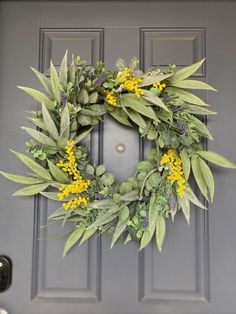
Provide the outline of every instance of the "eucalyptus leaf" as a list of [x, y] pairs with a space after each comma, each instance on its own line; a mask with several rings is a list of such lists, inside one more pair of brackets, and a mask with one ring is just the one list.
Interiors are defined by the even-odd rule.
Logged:
[[63, 257], [67, 256], [66, 255], [69, 251], [80, 239], [85, 230], [86, 226], [87, 225], [81, 224], [70, 234], [70, 235], [67, 240], [65, 244], [63, 253]]
[[156, 75], [151, 75], [148, 73], [145, 75], [144, 76], [142, 81], [139, 85], [139, 87], [144, 87], [149, 86], [157, 82], [160, 82], [172, 76], [173, 75], [172, 73], [166, 74], [161, 73]]
[[126, 220], [124, 221], [118, 221], [117, 225], [116, 226], [115, 230], [113, 234], [111, 244], [111, 249], [125, 230], [127, 226], [127, 222]]
[[156, 115], [152, 108], [151, 109], [147, 101], [141, 98], [142, 97], [138, 98], [136, 95], [129, 93], [126, 94], [124, 94], [120, 95], [120, 98], [123, 103], [125, 107], [128, 107], [132, 109], [137, 112], [138, 112], [144, 116], [156, 121], [157, 119]]
[[191, 163], [194, 177], [200, 190], [206, 199], [208, 200], [208, 188], [203, 174], [202, 173], [201, 167], [199, 161], [199, 157], [195, 156], [194, 155], [191, 159]]
[[49, 185], [49, 183], [38, 183], [40, 184], [36, 184], [25, 187], [18, 190], [12, 195], [14, 196], [30, 196], [35, 195], [41, 192], [46, 189]]
[[80, 241], [80, 244], [78, 245], [81, 245], [86, 241], [92, 236], [94, 235], [97, 230], [96, 228], [89, 228], [91, 229], [86, 229]]
[[191, 168], [191, 164], [190, 159], [186, 150], [184, 150], [184, 149], [180, 151], [180, 155], [182, 163], [185, 179], [187, 181], [188, 181], [190, 173]]
[[43, 102], [49, 110], [53, 110], [55, 108], [56, 104], [47, 97], [46, 95], [39, 91], [32, 88], [20, 86], [18, 86], [16, 87], [22, 90], [34, 98], [37, 102], [41, 103]]
[[42, 118], [30, 118], [32, 117], [28, 118], [34, 125], [41, 129], [45, 131], [49, 131], [48, 130], [44, 121]]
[[184, 195], [181, 199], [180, 197], [179, 200], [180, 206], [182, 210], [186, 220], [188, 223], [189, 225], [190, 223], [190, 202], [188, 198]]
[[16, 152], [12, 150], [11, 150], [24, 164], [40, 177], [51, 182], [52, 178], [48, 171], [36, 162], [28, 157], [21, 153]]
[[24, 130], [32, 137], [38, 142], [43, 145], [48, 147], [55, 148], [57, 147], [57, 145], [54, 140], [49, 137], [41, 132], [38, 131], [34, 129], [26, 127], [20, 127]]
[[196, 80], [182, 80], [184, 81], [172, 82], [171, 85], [172, 86], [180, 88], [189, 89], [194, 89], [207, 90], [218, 91], [207, 83]]
[[59, 71], [59, 81], [65, 92], [67, 89], [67, 73], [68, 67], [67, 63], [68, 55], [68, 50], [66, 50], [65, 54], [62, 60]]
[[214, 194], [214, 179], [211, 171], [209, 167], [203, 159], [199, 158], [199, 167], [200, 165], [202, 175], [204, 176], [205, 182], [207, 186], [209, 193], [211, 202], [213, 202]]
[[236, 169], [236, 164], [235, 164], [222, 156], [214, 152], [208, 151], [197, 151], [196, 153], [203, 158], [208, 161], [221, 167], [229, 168], [234, 169]]
[[49, 169], [52, 175], [58, 182], [63, 183], [69, 183], [71, 182], [67, 175], [58, 167], [55, 165], [49, 160], [47, 161], [48, 163]]
[[44, 122], [47, 128], [48, 133], [50, 134], [53, 139], [58, 140], [59, 134], [56, 126], [47, 108], [43, 102], [42, 104], [42, 113]]
[[166, 225], [165, 218], [163, 216], [159, 215], [157, 215], [156, 232], [156, 240], [157, 246], [160, 252], [161, 250], [162, 252], [162, 247], [164, 242], [166, 231]]
[[165, 89], [167, 90], [165, 91], [169, 92], [173, 92], [177, 97], [178, 95], [179, 99], [183, 101], [188, 103], [193, 104], [200, 106], [210, 106], [206, 104], [204, 100], [203, 100], [197, 96], [181, 88], [173, 87], [169, 87]]
[[50, 77], [51, 81], [52, 91], [53, 94], [58, 103], [60, 103], [61, 99], [61, 91], [59, 79], [58, 74], [51, 60], [50, 63]]
[[153, 95], [150, 91], [146, 90], [144, 90], [144, 95], [143, 93], [142, 98], [149, 102], [150, 103], [151, 103], [167, 111], [169, 111], [169, 110], [161, 99], [157, 96]]
[[127, 112], [128, 116], [132, 121], [143, 129], [146, 129], [146, 122], [140, 113], [136, 112], [136, 111], [131, 109], [127, 109]]
[[61, 113], [60, 128], [60, 136], [62, 136], [68, 139], [69, 139], [70, 129], [70, 116], [68, 106], [68, 104], [66, 104]]
[[37, 178], [28, 176], [24, 176], [18, 175], [13, 174], [2, 171], [0, 171], [0, 174], [7, 178], [8, 179], [12, 181], [17, 183], [31, 185], [41, 183], [42, 183], [45, 181], [41, 178]]
[[175, 82], [183, 80], [187, 78], [196, 72], [201, 66], [204, 63], [205, 59], [205, 58], [195, 63], [183, 68], [178, 71], [174, 73], [170, 80], [170, 82]]
[[149, 212], [149, 225], [147, 229], [145, 230], [141, 239], [140, 246], [140, 250], [141, 250], [149, 244], [154, 234], [156, 228], [157, 216], [158, 211], [157, 210], [157, 203], [156, 196], [157, 195], [153, 194], [150, 199]]
[[185, 194], [184, 194], [190, 201], [191, 202], [197, 206], [203, 209], [208, 210], [200, 201], [195, 194], [188, 184], [187, 183], [187, 187], [185, 191]]
[[49, 79], [44, 75], [40, 72], [32, 67], [31, 68], [31, 69], [35, 74], [47, 92], [48, 94], [52, 96], [52, 92], [51, 83]]

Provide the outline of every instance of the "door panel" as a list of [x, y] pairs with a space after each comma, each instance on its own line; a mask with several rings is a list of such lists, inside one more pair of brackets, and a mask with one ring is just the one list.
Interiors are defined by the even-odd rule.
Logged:
[[[25, 314], [67, 313], [98, 314], [209, 313], [218, 314], [235, 313], [236, 267], [236, 253], [233, 240], [236, 236], [234, 198], [235, 174], [231, 171], [215, 169], [216, 193], [214, 205], [209, 205], [209, 214], [193, 207], [191, 213], [191, 224], [189, 228], [181, 215], [177, 217], [174, 225], [169, 221], [167, 238], [162, 254], [157, 251], [154, 242], [139, 254], [136, 242], [125, 245], [116, 245], [111, 251], [107, 236], [96, 236], [87, 243], [71, 252], [66, 258], [62, 258], [63, 246], [69, 226], [63, 229], [56, 224], [50, 224], [46, 229], [48, 215], [55, 209], [55, 204], [40, 197], [16, 199], [10, 196], [15, 189], [15, 185], [1, 178], [0, 239], [0, 254], [9, 256], [13, 262], [13, 275], [11, 288], [0, 295], [0, 306], [10, 313]], [[192, 2], [102, 1], [75, 2], [51, 1], [0, 1], [0, 143], [1, 153], [0, 168], [13, 172], [23, 173], [25, 167], [8, 152], [8, 146], [18, 151], [24, 151], [23, 143], [26, 138], [19, 125], [26, 124], [25, 112], [37, 107], [29, 97], [16, 89], [15, 85], [24, 85], [38, 88], [38, 82], [28, 68], [33, 66], [48, 74], [50, 58], [58, 66], [66, 49], [72, 54], [78, 54], [90, 64], [94, 64], [98, 60], [104, 60], [108, 68], [112, 68], [117, 58], [122, 57], [128, 60], [134, 56], [140, 57], [140, 67], [145, 70], [156, 64], [163, 66], [173, 62], [180, 68], [205, 57], [208, 61], [194, 76], [211, 83], [220, 91], [216, 94], [200, 94], [220, 115], [211, 117], [207, 122], [215, 138], [215, 142], [207, 143], [209, 150], [215, 150], [235, 160], [234, 135], [236, 131], [235, 118], [236, 114], [234, 81], [236, 45], [234, 39], [236, 28], [235, 18], [236, 2]], [[136, 131], [119, 125], [106, 115], [103, 126], [97, 127], [89, 139], [92, 160], [105, 163], [120, 183], [131, 176], [138, 161], [144, 157], [151, 144], [141, 140]], [[115, 146], [120, 143], [125, 144], [125, 152], [118, 153]]]

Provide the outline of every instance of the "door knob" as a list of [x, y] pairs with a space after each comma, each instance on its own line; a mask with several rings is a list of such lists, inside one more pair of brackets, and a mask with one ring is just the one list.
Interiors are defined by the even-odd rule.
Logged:
[[125, 148], [125, 145], [122, 143], [120, 143], [116, 145], [116, 151], [120, 153], [124, 152]]
[[0, 308], [0, 314], [8, 314], [8, 312], [4, 309]]
[[[9, 288], [11, 284], [12, 270], [12, 264], [10, 258], [6, 256], [0, 256], [0, 293], [4, 292]], [[5, 313], [0, 311], [0, 314]]]

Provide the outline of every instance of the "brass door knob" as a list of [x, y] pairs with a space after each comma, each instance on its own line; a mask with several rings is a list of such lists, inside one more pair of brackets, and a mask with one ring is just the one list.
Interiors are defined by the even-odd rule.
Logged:
[[121, 143], [118, 143], [116, 146], [116, 151], [120, 153], [124, 152], [125, 148], [125, 145]]

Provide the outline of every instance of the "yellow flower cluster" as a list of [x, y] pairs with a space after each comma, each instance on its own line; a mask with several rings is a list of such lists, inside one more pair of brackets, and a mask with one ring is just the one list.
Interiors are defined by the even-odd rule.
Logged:
[[130, 68], [125, 68], [117, 74], [119, 75], [117, 76], [120, 83], [124, 85], [122, 86], [129, 91], [134, 92], [137, 97], [139, 97], [144, 94], [144, 92], [140, 87], [139, 89], [139, 85], [142, 81], [142, 79], [140, 78], [136, 78], [132, 76], [132, 73], [134, 70]]
[[64, 184], [58, 189], [62, 192], [57, 194], [58, 198], [62, 200], [67, 197], [74, 197], [73, 199], [67, 202], [63, 203], [63, 207], [66, 209], [72, 209], [76, 208], [81, 205], [87, 205], [89, 200], [88, 197], [81, 196], [77, 194], [79, 194], [87, 191], [91, 183], [90, 180], [86, 180], [81, 176], [80, 172], [77, 168], [76, 158], [73, 149], [75, 145], [75, 141], [69, 141], [65, 149], [67, 157], [66, 156], [67, 161], [60, 160], [57, 164], [57, 166], [67, 173], [72, 176], [73, 182], [69, 184]]
[[170, 173], [167, 178], [168, 179], [170, 180], [173, 185], [176, 182], [178, 186], [177, 190], [176, 190], [180, 197], [182, 198], [184, 195], [186, 189], [186, 185], [184, 177], [183, 167], [182, 166], [182, 162], [176, 150], [172, 149], [168, 149], [167, 153], [163, 155], [161, 162], [161, 165], [167, 165], [169, 168]]
[[106, 99], [109, 104], [115, 106], [117, 105], [117, 98], [114, 92], [112, 91], [108, 91], [106, 94]]
[[166, 84], [162, 83], [164, 84], [159, 83], [161, 82], [157, 82], [153, 84], [153, 87], [158, 88], [161, 92], [166, 86]]

